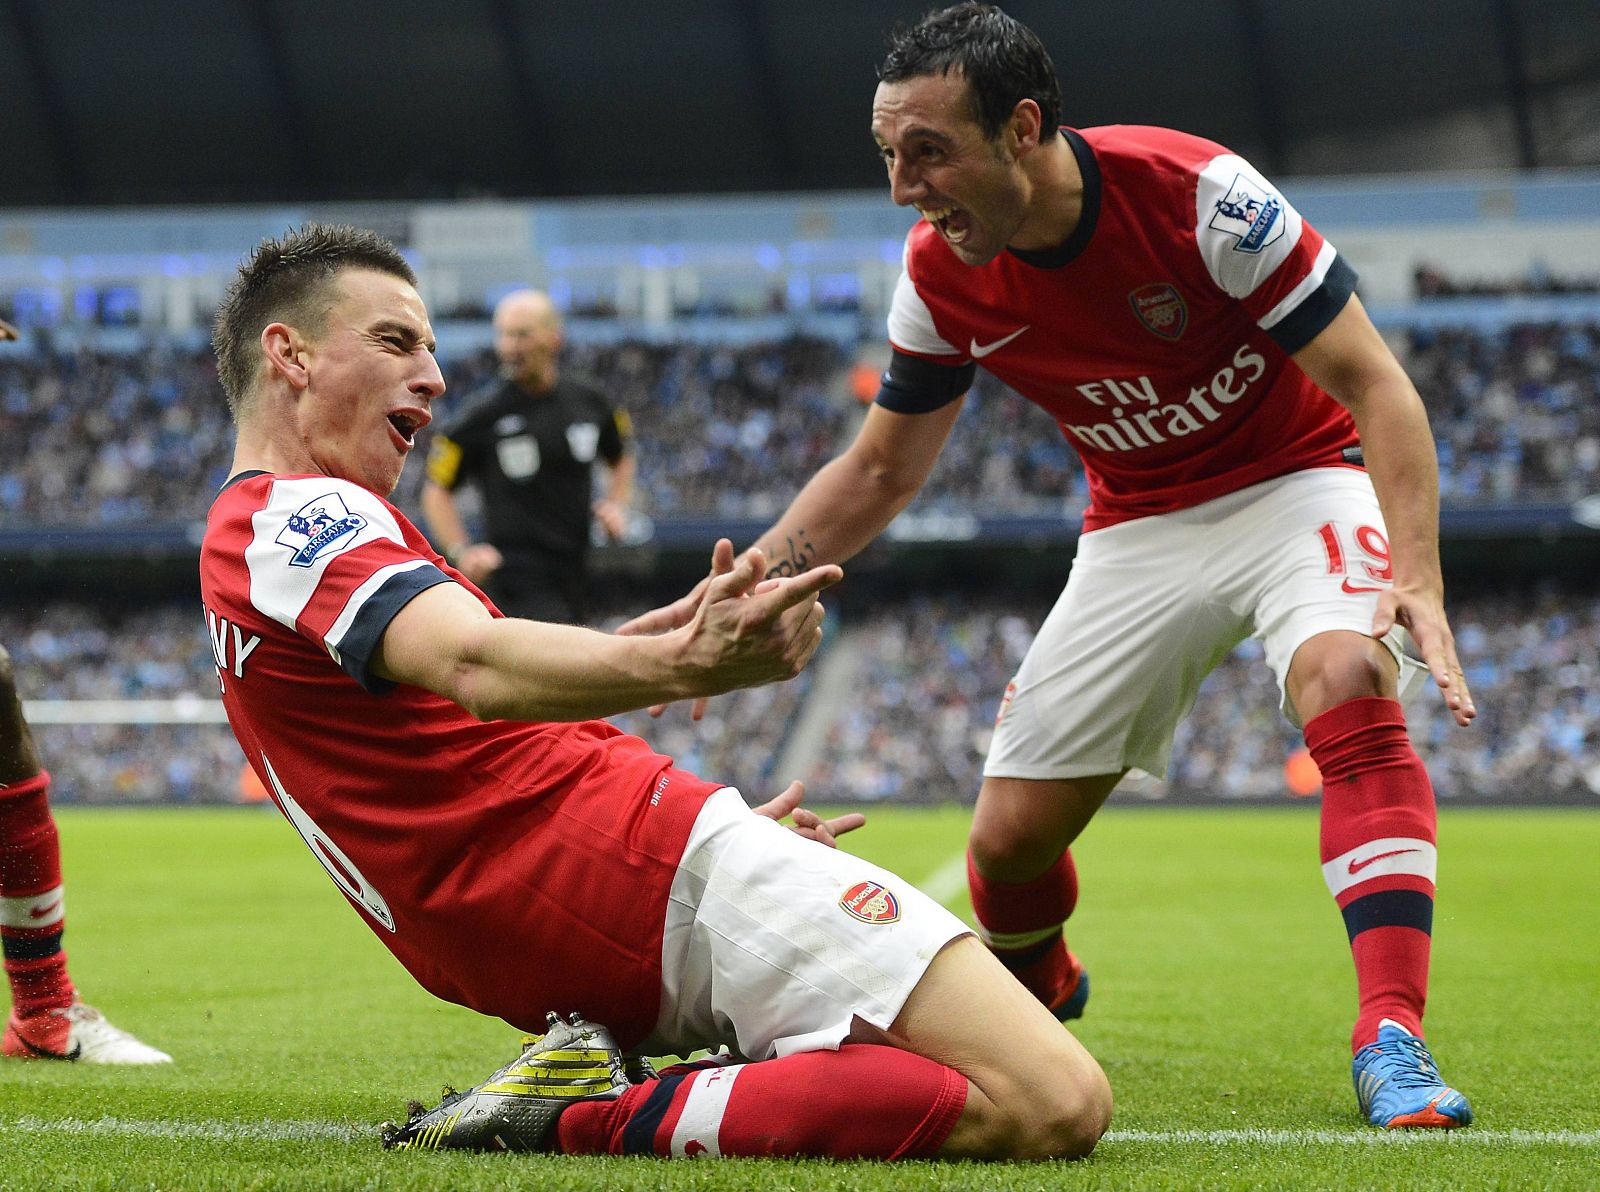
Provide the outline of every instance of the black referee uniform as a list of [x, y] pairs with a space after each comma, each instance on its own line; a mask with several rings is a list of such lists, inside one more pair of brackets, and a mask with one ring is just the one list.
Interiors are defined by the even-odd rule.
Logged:
[[592, 471], [597, 458], [615, 467], [627, 453], [631, 427], [626, 411], [614, 410], [596, 389], [562, 376], [551, 390], [534, 396], [513, 381], [503, 380], [477, 397], [434, 438], [427, 464], [428, 479], [450, 492], [465, 482], [477, 485], [483, 499], [484, 539], [499, 550], [505, 562], [485, 583], [486, 592], [506, 615], [556, 622], [584, 623], [589, 617], [587, 567], [592, 517]]

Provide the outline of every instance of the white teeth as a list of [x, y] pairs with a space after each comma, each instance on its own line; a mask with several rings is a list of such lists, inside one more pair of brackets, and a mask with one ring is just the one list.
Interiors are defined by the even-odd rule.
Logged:
[[954, 207], [935, 208], [918, 208], [925, 219], [935, 223], [949, 216], [954, 211]]

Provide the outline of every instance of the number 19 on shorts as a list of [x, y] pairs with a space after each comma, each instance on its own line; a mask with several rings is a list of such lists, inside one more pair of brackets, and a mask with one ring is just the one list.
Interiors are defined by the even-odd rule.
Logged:
[[1327, 575], [1343, 575], [1342, 590], [1351, 594], [1386, 590], [1392, 585], [1393, 571], [1389, 545], [1382, 531], [1371, 525], [1358, 525], [1350, 536], [1351, 556], [1356, 560], [1361, 574], [1352, 580], [1347, 562], [1346, 543], [1336, 522], [1326, 522], [1317, 531], [1327, 563]]

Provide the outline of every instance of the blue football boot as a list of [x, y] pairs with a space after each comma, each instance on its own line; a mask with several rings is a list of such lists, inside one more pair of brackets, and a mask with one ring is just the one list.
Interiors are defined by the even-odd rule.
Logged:
[[1361, 1111], [1373, 1125], [1389, 1129], [1404, 1128], [1451, 1129], [1469, 1125], [1473, 1119], [1472, 1109], [1464, 1095], [1445, 1084], [1424, 1041], [1396, 1022], [1388, 1018], [1381, 1020], [1377, 1040], [1359, 1049], [1352, 1062], [1352, 1076]]

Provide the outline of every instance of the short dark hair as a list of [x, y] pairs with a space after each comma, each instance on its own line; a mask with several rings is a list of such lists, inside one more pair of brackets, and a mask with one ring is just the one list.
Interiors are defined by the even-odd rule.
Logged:
[[966, 2], [929, 13], [913, 26], [899, 26], [888, 36], [888, 50], [877, 71], [880, 81], [890, 83], [957, 70], [968, 83], [975, 109], [974, 114], [988, 141], [998, 136], [1020, 100], [1031, 99], [1039, 106], [1042, 118], [1041, 141], [1057, 136], [1061, 109], [1061, 91], [1052, 61], [1042, 42], [1032, 30], [991, 4]]
[[242, 265], [215, 316], [212, 339], [220, 378], [230, 409], [236, 418], [250, 393], [260, 362], [256, 349], [262, 328], [275, 321], [293, 322], [308, 333], [319, 332], [332, 301], [329, 289], [336, 274], [343, 269], [366, 269], [388, 274], [417, 286], [417, 276], [393, 244], [376, 232], [351, 226], [311, 223], [262, 242]]

